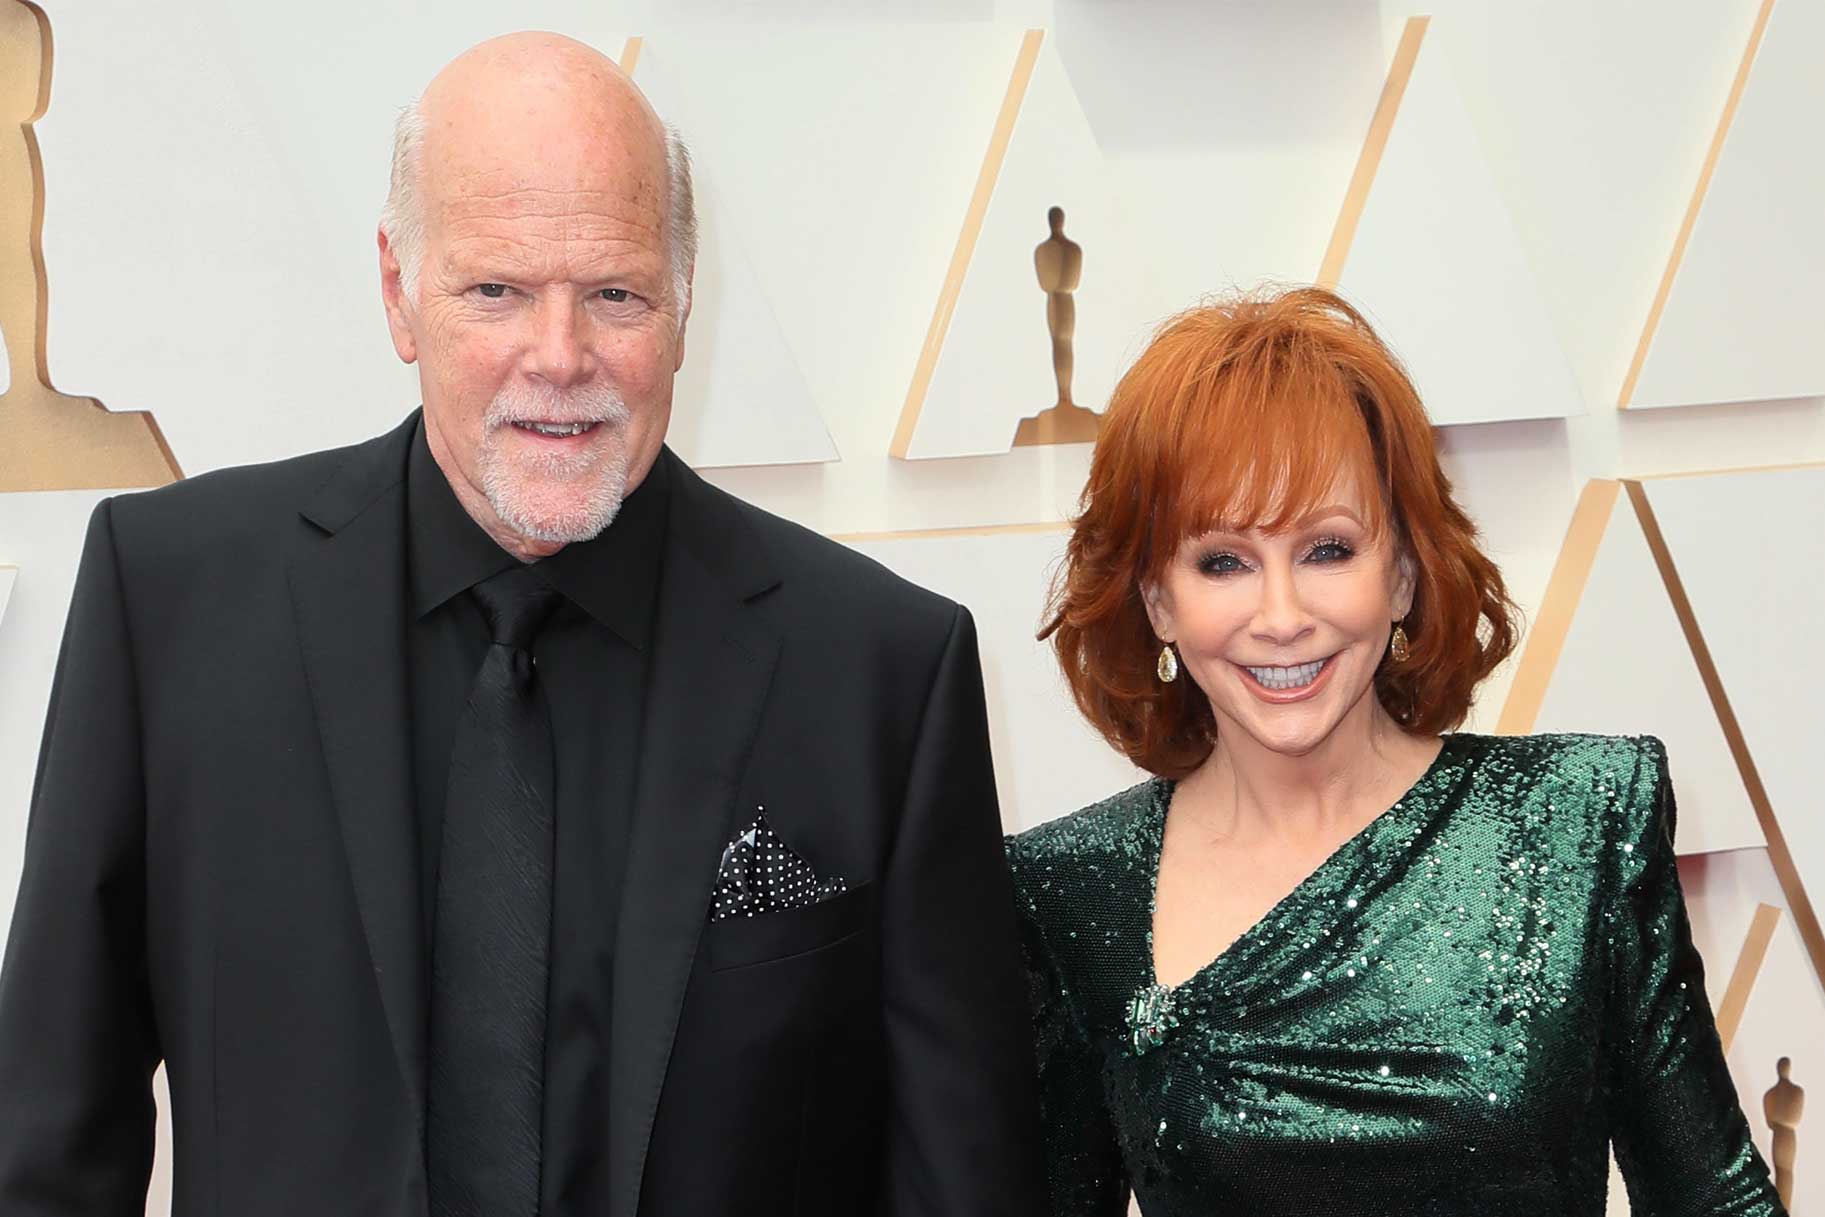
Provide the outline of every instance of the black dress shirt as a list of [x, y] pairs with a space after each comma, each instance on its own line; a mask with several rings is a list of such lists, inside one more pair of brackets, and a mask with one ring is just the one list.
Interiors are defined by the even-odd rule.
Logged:
[[[638, 757], [652, 623], [668, 514], [667, 464], [662, 460], [623, 504], [613, 524], [593, 541], [569, 545], [537, 565], [564, 598], [533, 644], [539, 682], [550, 709], [555, 748], [556, 840], [547, 1028], [541, 1193], [546, 1217], [580, 1217], [605, 1211], [613, 950]], [[430, 453], [421, 424], [410, 457], [407, 492], [411, 608], [409, 641], [416, 805], [423, 884], [426, 950], [432, 942], [441, 830], [454, 733], [490, 637], [470, 588], [516, 562], [467, 515]]]

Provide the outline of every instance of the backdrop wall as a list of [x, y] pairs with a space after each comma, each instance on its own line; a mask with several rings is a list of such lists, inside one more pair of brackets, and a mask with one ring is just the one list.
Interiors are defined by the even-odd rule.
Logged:
[[[209, 0], [180, 5], [44, 0], [55, 43], [48, 107], [33, 127], [42, 162], [45, 369], [57, 389], [151, 416], [185, 474], [354, 441], [383, 430], [417, 402], [415, 376], [392, 356], [379, 304], [373, 243], [394, 114], [451, 55], [505, 28], [558, 28], [620, 57], [640, 37], [635, 73], [691, 141], [705, 181], [705, 269], [676, 430], [680, 450], [730, 491], [835, 536], [973, 608], [981, 626], [1004, 818], [1011, 831], [1066, 812], [1134, 779], [1076, 718], [1033, 631], [1089, 446], [1008, 447], [1018, 420], [1052, 404], [1043, 292], [1018, 293], [1051, 196], [1082, 214], [1085, 367], [1121, 367], [1160, 318], [1207, 292], [1330, 271], [1385, 327], [1444, 419], [1496, 419], [1441, 430], [1448, 469], [1535, 628], [1526, 657], [1488, 682], [1469, 725], [1661, 733], [1673, 741], [1690, 881], [1716, 1001], [1739, 975], [1746, 1012], [1730, 1059], [1766, 1152], [1760, 1106], [1779, 1055], [1795, 1057], [1795, 1081], [1825, 1087], [1823, 944], [1807, 926], [1803, 879], [1825, 901], [1825, 848], [1798, 767], [1825, 700], [1807, 632], [1825, 613], [1812, 581], [1821, 477], [1755, 474], [1642, 483], [1663, 535], [1654, 543], [1627, 495], [1575, 516], [1589, 481], [1825, 461], [1825, 386], [1800, 350], [1772, 377], [1754, 373], [1694, 303], [1734, 265], [1755, 273], [1729, 286], [1732, 323], [1776, 322], [1820, 274], [1817, 113], [1789, 65], [1825, 54], [1816, 0], [1549, 0], [1527, 5], [1445, 0], [1425, 8], [1331, 0], [1272, 6], [1194, 0], [969, 0], [769, 4], [763, 21], [732, 0], [541, 0], [516, 6], [376, 0], [295, 11]], [[101, 490], [0, 492], [0, 615], [0, 912], [11, 903], [49, 677], [86, 517]], [[71, 472], [92, 461], [82, 444], [28, 424], [34, 368], [0, 369], [0, 454]], [[1802, 1128], [1798, 1210], [1825, 1208], [1825, 1116]], [[1736, 968], [1759, 904], [1781, 913], [1759, 967]], [[0, 231], [0, 285], [32, 282], [28, 245]], [[1045, 30], [1023, 107], [1006, 106], [1029, 28]], [[1653, 402], [1671, 409], [1616, 408], [1643, 358]], [[29, 198], [13, 172], [0, 181], [0, 220]], [[742, 409], [746, 367], [760, 368], [765, 409]], [[1759, 637], [1775, 622], [1778, 649], [1719, 645]], [[1419, 14], [1432, 16], [1392, 91]]]

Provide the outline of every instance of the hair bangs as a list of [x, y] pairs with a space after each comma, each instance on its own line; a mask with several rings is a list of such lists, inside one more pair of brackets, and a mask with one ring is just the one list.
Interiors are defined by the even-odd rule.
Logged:
[[1160, 454], [1163, 463], [1153, 515], [1155, 530], [1150, 561], [1157, 575], [1185, 539], [1213, 531], [1284, 531], [1334, 503], [1348, 489], [1355, 489], [1365, 513], [1364, 527], [1379, 537], [1388, 517], [1386, 473], [1357, 392], [1333, 364], [1280, 342], [1258, 350], [1247, 347], [1189, 377], [1173, 403], [1172, 444]]

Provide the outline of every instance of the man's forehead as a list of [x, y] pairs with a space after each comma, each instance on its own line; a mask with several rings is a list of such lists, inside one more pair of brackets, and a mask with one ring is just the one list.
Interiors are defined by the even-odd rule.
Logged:
[[535, 226], [553, 219], [585, 224], [597, 222], [657, 230], [662, 224], [665, 195], [664, 172], [633, 158], [610, 155], [554, 157], [530, 163], [502, 163], [498, 160], [465, 163], [447, 161], [428, 172], [424, 185], [433, 225], [466, 226], [516, 222]]
[[534, 178], [508, 170], [488, 170], [447, 175], [435, 190], [436, 205], [447, 219], [472, 215], [537, 216], [657, 210], [664, 197], [661, 182], [639, 171], [622, 174], [542, 174]]
[[666, 159], [663, 130], [613, 122], [602, 115], [559, 111], [538, 113], [468, 114], [428, 122], [425, 143], [426, 167], [437, 177], [454, 181], [509, 178], [530, 183], [557, 184], [572, 181], [656, 178], [664, 174]]
[[530, 275], [562, 272], [575, 278], [598, 273], [621, 273], [664, 261], [664, 221], [655, 208], [636, 205], [623, 196], [588, 191], [566, 192], [534, 190], [461, 198], [441, 209], [433, 238], [449, 266], [475, 271], [509, 271]]

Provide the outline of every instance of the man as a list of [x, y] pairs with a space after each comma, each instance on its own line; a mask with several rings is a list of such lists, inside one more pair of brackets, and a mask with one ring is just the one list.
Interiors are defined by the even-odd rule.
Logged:
[[419, 367], [424, 410], [376, 441], [258, 469], [226, 471], [100, 506], [88, 537], [47, 724], [16, 917], [0, 985], [0, 1213], [127, 1214], [142, 1206], [152, 1142], [151, 1071], [167, 1063], [175, 1128], [175, 1207], [180, 1214], [947, 1214], [1030, 1212], [1038, 1193], [1032, 1058], [995, 806], [973, 629], [967, 612], [705, 485], [662, 446], [689, 312], [693, 229], [687, 157], [626, 78], [594, 51], [553, 35], [516, 35], [481, 45], [445, 68], [401, 122], [379, 248], [384, 304], [398, 354]]

